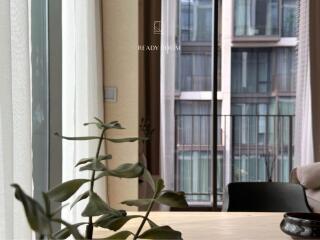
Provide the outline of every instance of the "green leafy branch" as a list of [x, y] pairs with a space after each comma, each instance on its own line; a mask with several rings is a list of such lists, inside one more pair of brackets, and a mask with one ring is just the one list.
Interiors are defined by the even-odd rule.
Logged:
[[[163, 204], [172, 207], [188, 207], [184, 193], [165, 190], [164, 181], [161, 179], [155, 182], [150, 172], [140, 163], [132, 164], [128, 163], [120, 165], [114, 169], [109, 169], [103, 162], [113, 159], [110, 154], [102, 155], [100, 153], [103, 142], [108, 141], [116, 144], [144, 140], [146, 138], [110, 138], [106, 137], [107, 131], [111, 129], [120, 130], [124, 129], [118, 121], [114, 121], [107, 124], [95, 117], [95, 121], [83, 124], [86, 126], [94, 126], [101, 130], [100, 136], [67, 137], [55, 134], [66, 140], [79, 141], [89, 141], [98, 140], [97, 150], [95, 156], [82, 159], [79, 160], [75, 167], [79, 168], [79, 171], [91, 171], [91, 179], [76, 179], [65, 182], [59, 185], [47, 192], [43, 193], [44, 206], [29, 196], [16, 184], [11, 184], [15, 189], [15, 196], [23, 205], [30, 228], [40, 235], [40, 239], [65, 239], [72, 236], [76, 239], [92, 239], [94, 228], [97, 227], [108, 229], [117, 233], [103, 239], [126, 239], [131, 236], [135, 239], [182, 239], [181, 233], [168, 226], [159, 226], [150, 219], [149, 216], [154, 204]], [[149, 199], [140, 199], [123, 201], [122, 204], [135, 207], [147, 206], [147, 210], [144, 215], [127, 215], [127, 211], [114, 209], [107, 203], [101, 199], [94, 189], [95, 182], [102, 177], [131, 178], [141, 178], [148, 183], [153, 192], [153, 197]], [[76, 194], [81, 187], [86, 184], [89, 185], [87, 190], [77, 196], [70, 206], [70, 210], [81, 201], [88, 201], [82, 212], [82, 216], [88, 218], [88, 222], [83, 222], [71, 224], [56, 216], [67, 204], [62, 205], [66, 201]], [[128, 221], [141, 218], [140, 225], [135, 233], [125, 230], [121, 230]], [[64, 227], [57, 232], [53, 232], [52, 223], [58, 223]], [[51, 205], [52, 202], [62, 203], [60, 208], [52, 210]], [[78, 228], [84, 224], [86, 227], [85, 237], [81, 234]], [[141, 233], [146, 223], [149, 225], [149, 229]], [[94, 222], [93, 217], [100, 217]]]

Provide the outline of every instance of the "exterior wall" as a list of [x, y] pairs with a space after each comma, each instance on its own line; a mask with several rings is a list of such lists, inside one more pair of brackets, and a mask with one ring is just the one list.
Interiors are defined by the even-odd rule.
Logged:
[[[104, 81], [105, 87], [117, 87], [117, 101], [113, 103], [109, 102], [105, 102], [105, 121], [119, 120], [126, 129], [121, 131], [109, 132], [109, 136], [118, 137], [134, 137], [139, 135], [139, 82], [138, 39], [138, 24], [139, 20], [138, 11], [138, 0], [102, 0], [103, 16], [103, 33], [104, 55]], [[128, 208], [120, 204], [121, 201], [129, 199], [136, 199], [138, 196], [138, 179], [132, 180], [109, 178], [107, 184], [107, 189], [111, 206], [117, 208], [135, 210], [135, 208]], [[109, 167], [114, 168], [120, 164], [125, 163], [134, 163], [138, 162], [138, 143], [134, 143], [116, 144], [108, 143], [106, 147], [108, 153], [113, 154], [113, 160], [109, 162]]]

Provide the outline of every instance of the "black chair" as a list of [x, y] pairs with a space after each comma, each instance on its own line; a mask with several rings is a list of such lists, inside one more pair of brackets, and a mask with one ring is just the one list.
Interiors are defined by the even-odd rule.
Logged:
[[235, 212], [312, 212], [307, 202], [306, 196], [303, 187], [297, 184], [283, 183], [257, 182], [240, 182], [238, 183], [230, 183], [227, 187], [224, 195], [224, 199], [222, 211]]

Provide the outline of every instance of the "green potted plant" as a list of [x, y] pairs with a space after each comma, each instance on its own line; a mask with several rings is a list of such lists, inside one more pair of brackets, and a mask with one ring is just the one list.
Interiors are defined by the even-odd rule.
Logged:
[[[100, 130], [100, 136], [68, 137], [57, 135], [66, 140], [81, 141], [98, 141], [97, 148], [95, 156], [79, 160], [75, 167], [79, 167], [79, 171], [91, 171], [91, 179], [76, 179], [65, 182], [48, 191], [43, 193], [44, 206], [29, 196], [25, 194], [18, 184], [11, 184], [15, 189], [15, 196], [23, 205], [27, 219], [31, 229], [40, 235], [40, 239], [65, 239], [72, 235], [76, 239], [92, 239], [94, 227], [99, 227], [111, 230], [114, 233], [103, 239], [126, 239], [131, 236], [134, 240], [139, 239], [182, 239], [181, 233], [168, 226], [159, 226], [150, 219], [149, 215], [154, 204], [163, 204], [173, 207], [187, 207], [187, 203], [183, 192], [177, 192], [166, 190], [162, 178], [155, 182], [150, 173], [141, 163], [131, 164], [129, 163], [120, 165], [114, 169], [107, 168], [103, 162], [112, 159], [111, 154], [101, 155], [100, 150], [104, 140], [115, 143], [134, 142], [140, 140], [139, 138], [125, 138], [117, 139], [108, 137], [107, 133], [109, 129], [120, 130], [124, 129], [117, 120], [106, 124], [96, 117], [94, 122], [83, 124], [86, 126], [92, 125], [96, 127]], [[152, 198], [122, 201], [122, 204], [135, 207], [147, 206], [147, 211], [142, 215], [138, 214], [132, 215], [128, 215], [126, 211], [112, 208], [106, 202], [102, 200], [94, 190], [95, 181], [103, 177], [130, 178], [141, 178], [148, 183], [153, 193]], [[78, 192], [79, 188], [87, 184], [88, 189], [77, 196], [69, 208], [71, 208], [81, 201], [88, 201], [82, 212], [82, 217], [87, 217], [88, 221], [76, 223], [69, 223], [57, 216], [58, 214], [65, 205], [56, 210], [51, 207], [53, 202], [63, 203]], [[132, 232], [127, 230], [122, 230], [127, 222], [133, 219], [141, 219], [141, 222], [136, 231]], [[57, 232], [53, 232], [52, 223], [62, 224], [63, 228]], [[86, 226], [84, 237], [78, 228], [84, 225]], [[142, 231], [145, 224], [149, 224], [149, 229], [143, 232]]]

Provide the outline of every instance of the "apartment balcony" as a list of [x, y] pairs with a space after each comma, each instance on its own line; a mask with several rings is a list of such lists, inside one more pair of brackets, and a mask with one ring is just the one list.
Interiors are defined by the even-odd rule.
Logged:
[[[221, 115], [217, 116], [217, 123], [218, 127], [217, 136], [217, 144], [216, 153], [213, 152], [213, 130], [212, 125], [213, 119], [212, 115], [176, 115], [175, 120], [176, 127], [175, 138], [175, 188], [179, 191], [185, 191], [190, 205], [211, 205], [213, 200], [216, 199], [218, 204], [222, 202], [223, 190], [227, 183], [232, 182], [244, 182], [265, 181], [288, 182], [292, 166], [294, 151], [293, 143], [294, 131], [294, 115]], [[216, 198], [214, 198], [213, 186], [213, 182], [216, 182]], [[213, 157], [215, 153], [217, 157]], [[212, 163], [216, 160], [216, 164]], [[214, 175], [216, 179], [212, 179]]]

